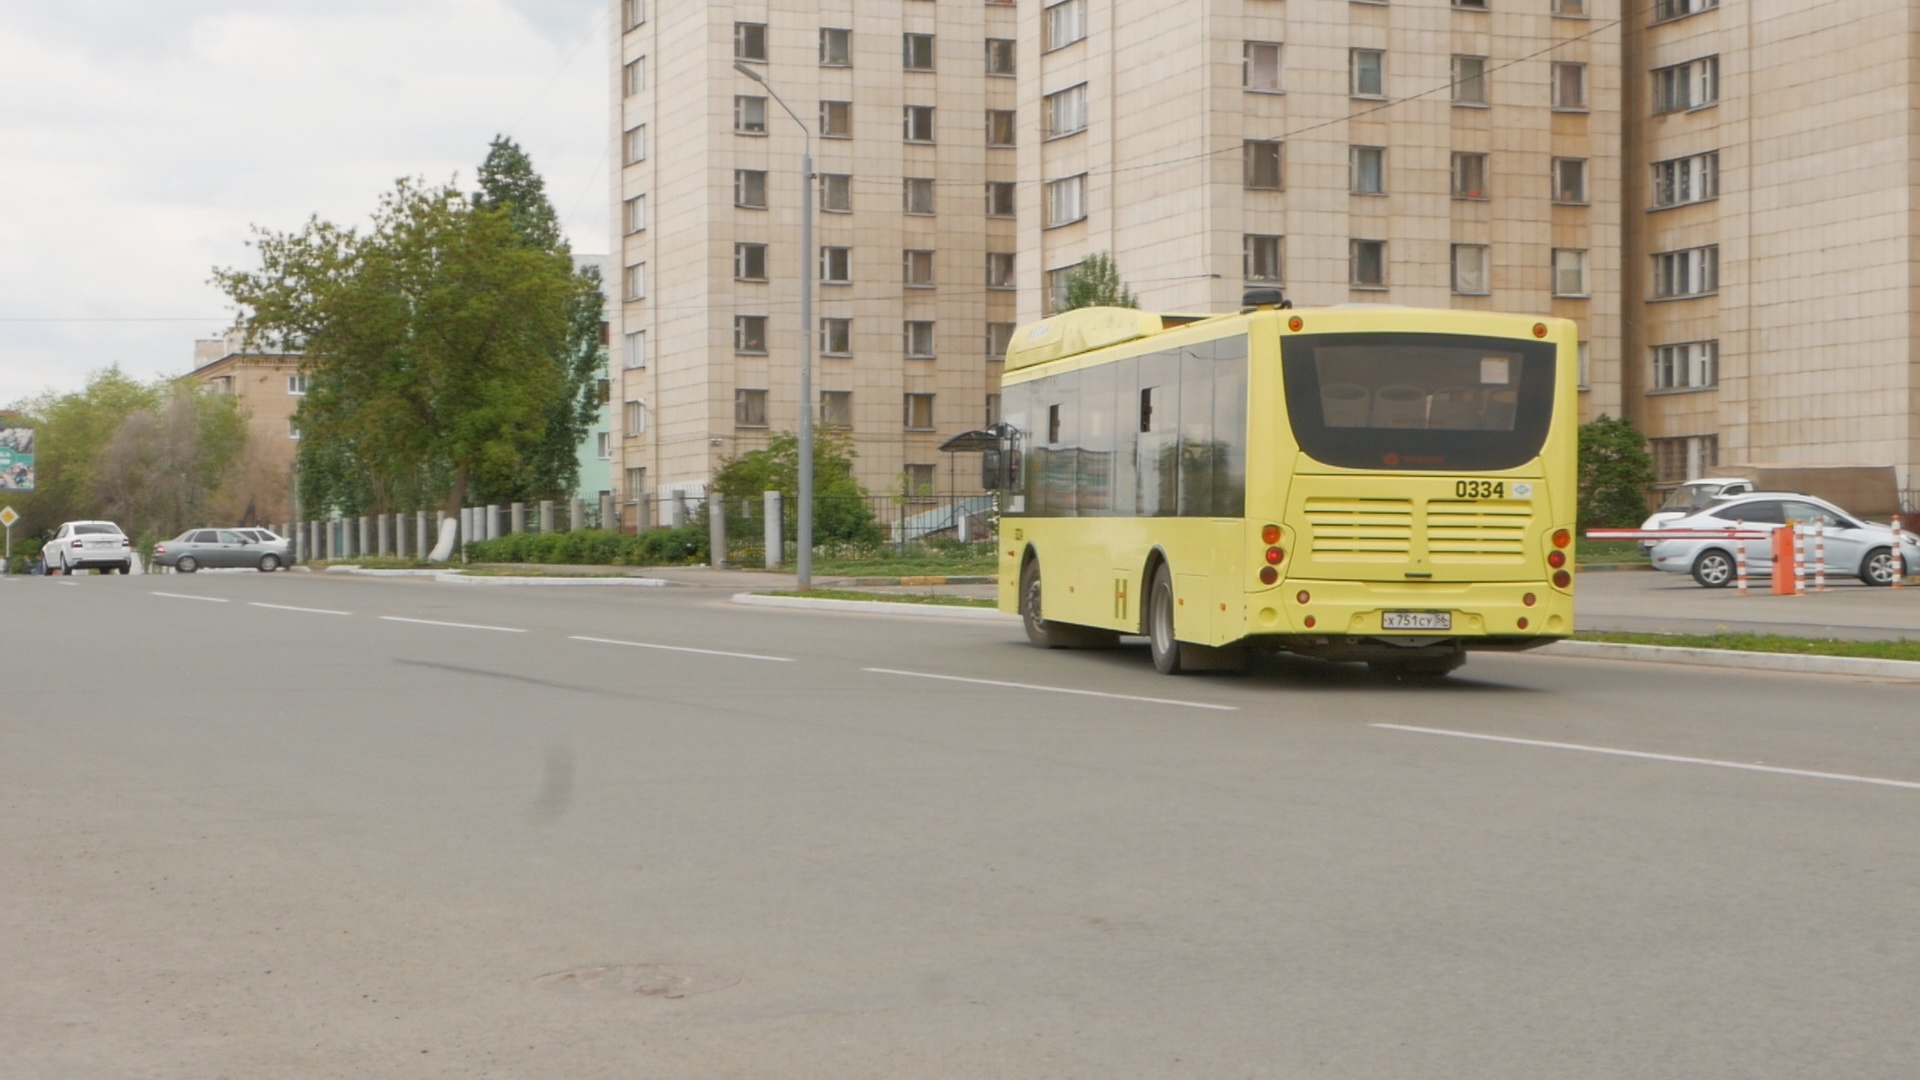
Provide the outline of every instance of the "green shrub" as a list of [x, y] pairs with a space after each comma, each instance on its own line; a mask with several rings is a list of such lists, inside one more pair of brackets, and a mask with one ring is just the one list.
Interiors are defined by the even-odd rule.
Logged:
[[465, 545], [467, 560], [482, 563], [525, 563], [555, 565], [615, 565], [638, 566], [683, 565], [706, 562], [708, 551], [708, 536], [705, 526], [696, 524], [673, 529], [655, 530], [636, 535], [601, 530], [540, 534], [517, 534]]

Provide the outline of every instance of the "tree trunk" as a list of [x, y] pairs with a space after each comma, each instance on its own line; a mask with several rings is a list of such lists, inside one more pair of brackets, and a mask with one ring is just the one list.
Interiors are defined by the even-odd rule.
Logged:
[[457, 473], [446, 505], [445, 516], [457, 518], [463, 505], [470, 480], [470, 472], [468, 466], [462, 465]]

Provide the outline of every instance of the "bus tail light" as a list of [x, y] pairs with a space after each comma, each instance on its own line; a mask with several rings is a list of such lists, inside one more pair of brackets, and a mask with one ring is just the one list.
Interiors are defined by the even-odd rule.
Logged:
[[1563, 528], [1557, 530], [1552, 534], [1551, 541], [1554, 547], [1563, 549], [1568, 547], [1571, 543], [1572, 537], [1570, 530]]
[[1266, 561], [1271, 565], [1276, 565], [1283, 561], [1284, 557], [1284, 553], [1282, 549], [1276, 546], [1268, 548], [1265, 553]]
[[1571, 583], [1571, 574], [1567, 571], [1563, 569], [1555, 571], [1552, 577], [1552, 581], [1555, 587], [1563, 589], [1569, 588]]
[[1262, 542], [1269, 545], [1274, 545], [1279, 542], [1281, 535], [1281, 528], [1274, 524], [1269, 524], [1263, 527], [1261, 534]]
[[1299, 315], [1294, 315], [1289, 318], [1287, 323], [1289, 330], [1296, 332], [1302, 331], [1304, 324], [1303, 320]]
[[1532, 607], [1537, 603], [1537, 598], [1535, 594], [1529, 592], [1523, 595], [1522, 601], [1524, 606]]
[[1566, 556], [1564, 552], [1555, 550], [1548, 553], [1547, 557], [1547, 561], [1550, 567], [1557, 569], [1564, 567], [1566, 563]]
[[1297, 602], [1302, 605], [1308, 604], [1311, 598], [1309, 592], [1305, 590], [1302, 590], [1297, 593], [1296, 598]]
[[1308, 615], [1304, 618], [1303, 623], [1306, 628], [1311, 629], [1315, 627], [1316, 623], [1315, 617], [1311, 615]]
[[1517, 621], [1517, 627], [1522, 630], [1529, 628], [1529, 620], [1525, 617], [1520, 617]]
[[1262, 584], [1268, 585], [1272, 585], [1276, 583], [1278, 578], [1278, 572], [1273, 566], [1267, 566], [1260, 569], [1258, 577]]
[[1533, 335], [1539, 339], [1547, 337], [1548, 329], [1544, 323], [1535, 323], [1532, 329]]

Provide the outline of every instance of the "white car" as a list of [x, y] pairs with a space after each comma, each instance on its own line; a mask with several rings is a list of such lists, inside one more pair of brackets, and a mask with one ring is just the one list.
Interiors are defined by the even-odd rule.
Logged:
[[[1791, 522], [1821, 526], [1827, 571], [1830, 576], [1855, 576], [1868, 585], [1890, 585], [1894, 577], [1892, 556], [1896, 539], [1890, 526], [1860, 521], [1826, 501], [1812, 496], [1788, 493], [1752, 492], [1719, 501], [1703, 511], [1666, 522], [1665, 529], [1744, 529], [1769, 533], [1762, 539], [1680, 539], [1659, 541], [1651, 550], [1653, 568], [1671, 573], [1690, 573], [1702, 587], [1723, 588], [1736, 577], [1736, 545], [1744, 545], [1749, 574], [1758, 577], [1771, 575], [1773, 567], [1771, 532]], [[1897, 537], [1906, 570], [1910, 573], [1920, 561], [1920, 537], [1904, 531]]]
[[133, 557], [130, 540], [116, 524], [106, 521], [76, 521], [61, 525], [51, 540], [43, 547], [41, 555], [45, 568], [50, 572], [57, 570], [65, 574], [96, 568], [127, 574], [131, 572]]
[[[1721, 499], [1752, 492], [1756, 486], [1752, 481], [1742, 478], [1701, 478], [1683, 484], [1673, 490], [1650, 517], [1641, 526], [1641, 530], [1655, 530], [1667, 527], [1669, 523], [1703, 511]], [[1641, 541], [1642, 553], [1651, 553], [1654, 541]]]

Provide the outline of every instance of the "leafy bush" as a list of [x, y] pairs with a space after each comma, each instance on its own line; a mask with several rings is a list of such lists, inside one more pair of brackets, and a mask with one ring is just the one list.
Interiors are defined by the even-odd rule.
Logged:
[[466, 544], [467, 560], [482, 563], [523, 563], [557, 565], [611, 565], [644, 566], [697, 564], [708, 560], [708, 536], [705, 524], [693, 524], [674, 529], [654, 530], [635, 535], [602, 530], [586, 530], [566, 533], [520, 534]]
[[1579, 428], [1578, 476], [1579, 480], [1579, 523], [1581, 527], [1637, 527], [1648, 514], [1647, 492], [1651, 491], [1656, 479], [1644, 436], [1630, 420], [1602, 415]]

